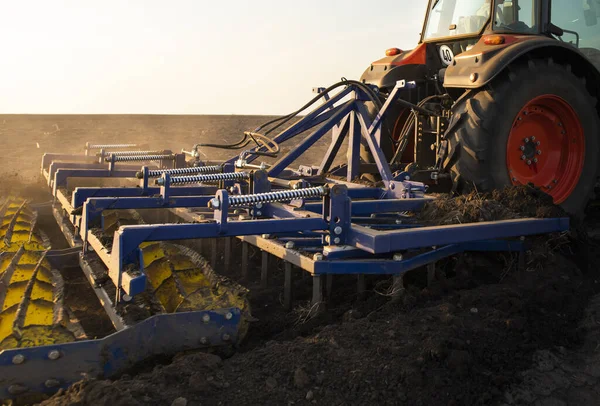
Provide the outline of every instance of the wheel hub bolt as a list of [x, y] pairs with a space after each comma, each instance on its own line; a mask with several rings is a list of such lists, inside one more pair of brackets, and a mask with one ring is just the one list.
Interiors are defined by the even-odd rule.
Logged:
[[541, 150], [537, 150], [537, 154], [540, 155], [542, 154], [542, 151]]
[[529, 141], [529, 138], [525, 138], [524, 141], [526, 143], [530, 142]]
[[535, 157], [533, 160], [534, 163], [537, 163], [538, 161], [537, 157], [536, 159]]
[[524, 145], [523, 147], [522, 145], [520, 148], [521, 151], [524, 151], [525, 149]]
[[535, 136], [532, 136], [531, 139], [532, 142], [535, 141]]
[[524, 156], [523, 154], [521, 157], [521, 160], [525, 160], [526, 158], [525, 154]]
[[538, 141], [536, 143], [537, 146], [541, 145], [541, 143], [542, 142]]
[[532, 161], [531, 163], [531, 160], [527, 160], [527, 165], [531, 165]]

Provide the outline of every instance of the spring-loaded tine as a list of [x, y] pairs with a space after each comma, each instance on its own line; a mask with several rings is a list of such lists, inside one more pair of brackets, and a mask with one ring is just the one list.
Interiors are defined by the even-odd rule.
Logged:
[[110, 157], [105, 157], [105, 162], [111, 162], [114, 158], [114, 162], [124, 162], [145, 161], [171, 160], [176, 160], [176, 156], [172, 154], [147, 155], [129, 155], [123, 156], [112, 153]]
[[182, 168], [164, 169], [156, 170], [148, 170], [148, 177], [159, 177], [163, 174], [175, 175], [194, 174], [204, 174], [217, 173], [222, 170], [222, 165], [213, 165], [211, 166], [198, 167]]

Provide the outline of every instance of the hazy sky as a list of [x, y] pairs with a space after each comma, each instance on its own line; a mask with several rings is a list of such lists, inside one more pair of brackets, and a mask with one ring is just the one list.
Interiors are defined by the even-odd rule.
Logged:
[[0, 0], [0, 41], [2, 54], [0, 62], [0, 113], [59, 113], [244, 114], [283, 114], [295, 109], [312, 97], [311, 87], [331, 85], [343, 76], [357, 79], [372, 60], [379, 59], [389, 47], [411, 48], [418, 42], [426, 0], [300, 0], [211, 1], [201, 0], [50, 0], [22, 1]]

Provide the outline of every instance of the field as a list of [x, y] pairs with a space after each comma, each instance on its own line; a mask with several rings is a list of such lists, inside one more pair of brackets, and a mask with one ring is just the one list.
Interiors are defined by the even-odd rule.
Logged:
[[[523, 270], [517, 271], [511, 255], [468, 255], [438, 263], [438, 281], [427, 287], [419, 270], [407, 276], [407, 288], [392, 298], [389, 294], [392, 282], [387, 278], [369, 278], [366, 297], [356, 297], [355, 278], [336, 278], [327, 311], [315, 316], [309, 304], [310, 280], [297, 277], [295, 310], [286, 313], [280, 304], [282, 263], [272, 261], [273, 281], [268, 288], [260, 288], [260, 253], [254, 252], [250, 279], [239, 282], [250, 288], [254, 317], [247, 339], [236, 352], [180, 354], [172, 359], [155, 360], [126, 373], [114, 381], [83, 381], [42, 403], [46, 405], [72, 404], [88, 405], [189, 405], [264, 404], [283, 405], [306, 404], [343, 405], [387, 404], [416, 405], [530, 404], [541, 405], [600, 405], [600, 326], [596, 319], [600, 311], [600, 286], [597, 281], [598, 241], [591, 237], [597, 214], [590, 212], [589, 222], [567, 234], [535, 239]], [[269, 117], [242, 116], [0, 116], [0, 173], [4, 182], [35, 182], [42, 152], [79, 152], [85, 143], [145, 142], [152, 148], [188, 149], [196, 142], [236, 141], [244, 130], [252, 130]], [[315, 153], [300, 163], [318, 163], [327, 141], [318, 144]], [[211, 160], [230, 156], [221, 150], [205, 150]], [[227, 276], [239, 280], [241, 276], [232, 270]], [[65, 279], [82, 282], [75, 274]]]

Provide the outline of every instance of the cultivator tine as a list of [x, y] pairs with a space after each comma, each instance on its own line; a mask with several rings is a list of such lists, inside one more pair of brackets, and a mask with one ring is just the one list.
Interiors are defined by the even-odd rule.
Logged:
[[363, 300], [366, 292], [366, 277], [364, 274], [361, 274], [357, 275], [357, 290], [358, 298]]
[[224, 240], [224, 261], [223, 268], [226, 273], [230, 271], [231, 266], [232, 244], [232, 237], [225, 237]]
[[325, 295], [327, 302], [331, 299], [333, 288], [333, 283], [334, 275], [328, 273], [325, 277], [326, 281], [325, 286]]
[[242, 279], [246, 280], [248, 277], [248, 271], [249, 263], [248, 265], [249, 255], [249, 244], [245, 241], [242, 242], [241, 253], [241, 271]]
[[317, 313], [324, 310], [324, 298], [323, 293], [324, 275], [313, 275], [312, 278], [313, 287], [312, 292], [312, 297], [311, 304], [315, 311]]
[[211, 266], [214, 268], [212, 269], [216, 268], [218, 255], [218, 241], [215, 237], [210, 240], [211, 258]]
[[261, 286], [262, 288], [266, 288], [268, 287], [269, 267], [268, 269], [269, 263], [269, 253], [265, 250], [261, 251]]
[[404, 274], [399, 275], [393, 276], [392, 281], [392, 297], [398, 297], [404, 289], [405, 288], [404, 283]]
[[293, 266], [289, 261], [284, 261], [284, 308], [288, 311], [292, 310], [293, 304]]
[[427, 285], [430, 286], [435, 280], [435, 275], [436, 267], [435, 262], [434, 262], [427, 265]]

